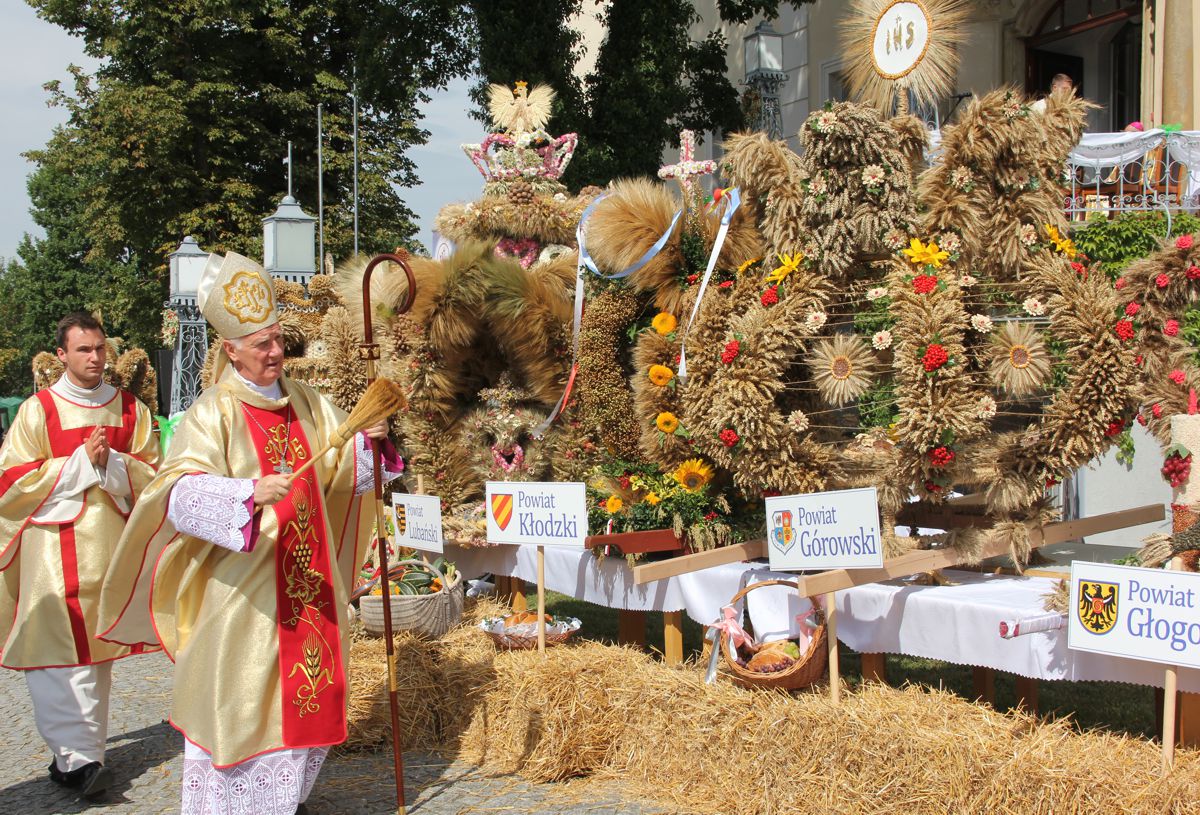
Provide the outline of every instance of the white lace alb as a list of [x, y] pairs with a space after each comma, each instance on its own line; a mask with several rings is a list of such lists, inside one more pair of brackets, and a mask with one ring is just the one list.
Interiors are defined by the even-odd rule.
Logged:
[[186, 741], [182, 782], [182, 815], [293, 815], [298, 805], [307, 800], [328, 752], [328, 747], [282, 750], [265, 754], [224, 769], [214, 768], [207, 752]]
[[[355, 495], [361, 495], [374, 489], [373, 468], [373, 457], [370, 439], [362, 432], [355, 435], [355, 461], [356, 465], [355, 488]], [[383, 480], [385, 484], [399, 477], [403, 473], [387, 470], [388, 463], [385, 457], [381, 462]]]
[[174, 486], [168, 503], [168, 518], [180, 532], [237, 552], [243, 551], [246, 545], [245, 528], [251, 517], [247, 503], [253, 495], [254, 483], [252, 479], [231, 478], [207, 474], [183, 475]]

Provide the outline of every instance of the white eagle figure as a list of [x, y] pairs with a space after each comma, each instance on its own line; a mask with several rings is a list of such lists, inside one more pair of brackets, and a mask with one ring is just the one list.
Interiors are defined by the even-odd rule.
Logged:
[[489, 113], [494, 123], [511, 135], [544, 129], [551, 115], [552, 104], [556, 95], [553, 89], [547, 85], [538, 85], [528, 92], [526, 81], [518, 81], [512, 90], [501, 84], [490, 84], [489, 89]]

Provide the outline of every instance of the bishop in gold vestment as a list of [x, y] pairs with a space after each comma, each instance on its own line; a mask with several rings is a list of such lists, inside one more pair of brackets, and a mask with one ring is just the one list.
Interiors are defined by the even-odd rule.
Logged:
[[213, 257], [200, 285], [201, 309], [222, 335], [239, 339], [226, 345], [234, 360], [222, 359], [218, 381], [198, 398], [177, 426], [167, 459], [135, 509], [106, 579], [102, 602], [103, 639], [130, 645], [160, 643], [176, 664], [171, 723], [185, 735], [183, 813], [290, 815], [308, 794], [328, 747], [346, 739], [348, 587], [370, 533], [370, 506], [359, 497], [372, 487], [370, 440], [363, 435], [320, 458], [314, 468], [292, 481], [288, 476], [316, 454], [346, 415], [310, 387], [282, 376], [282, 345], [269, 278], [254, 262], [233, 254]]
[[24, 402], [0, 449], [0, 665], [25, 672], [38, 728], [54, 756], [49, 775], [57, 782], [82, 787], [86, 795], [101, 792], [112, 780], [107, 770], [98, 776], [104, 758], [112, 661], [151, 649], [142, 644], [126, 646], [95, 640], [102, 579], [135, 500], [153, 476], [159, 453], [149, 410], [133, 396], [101, 381], [105, 355], [103, 331], [90, 315], [70, 315], [59, 328], [60, 354], [68, 368], [59, 381]]

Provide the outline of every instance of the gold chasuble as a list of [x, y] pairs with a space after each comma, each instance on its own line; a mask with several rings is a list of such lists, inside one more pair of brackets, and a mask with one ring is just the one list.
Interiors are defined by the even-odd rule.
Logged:
[[166, 461], [135, 507], [106, 578], [101, 601], [101, 638], [130, 645], [160, 643], [176, 664], [171, 722], [192, 742], [211, 753], [214, 767], [227, 767], [272, 750], [333, 745], [346, 739], [347, 588], [371, 531], [369, 503], [354, 495], [357, 464], [354, 442], [327, 454], [303, 477], [296, 480], [284, 501], [260, 509], [252, 520], [254, 541], [250, 551], [236, 552], [176, 531], [167, 514], [171, 491], [182, 475], [205, 474], [244, 479], [299, 469], [347, 415], [304, 384], [281, 377], [282, 398], [269, 399], [249, 389], [227, 367], [218, 384], [203, 393], [178, 425]]
[[[8, 668], [27, 669], [100, 664], [146, 650], [145, 644], [135, 643], [130, 647], [96, 640], [101, 584], [124, 526], [130, 504], [152, 480], [159, 452], [149, 410], [131, 395], [119, 390], [104, 404], [83, 406], [45, 388], [23, 403], [0, 451], [0, 664]], [[114, 456], [122, 458], [128, 480], [128, 497], [116, 499], [96, 483], [63, 502], [54, 513], [43, 512], [64, 475], [64, 467], [97, 426], [106, 427], [111, 468]]]

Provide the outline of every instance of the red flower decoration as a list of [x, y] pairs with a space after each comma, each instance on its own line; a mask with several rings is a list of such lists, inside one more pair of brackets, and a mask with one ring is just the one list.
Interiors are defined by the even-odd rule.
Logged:
[[1153, 414], [1154, 418], [1161, 418], [1162, 414], [1162, 408], [1160, 404], [1154, 404], [1151, 409]]
[[913, 288], [916, 293], [921, 294], [927, 294], [935, 290], [938, 284], [938, 278], [935, 276], [922, 274], [917, 276], [913, 279]]
[[740, 342], [737, 340], [732, 340], [725, 346], [721, 356], [722, 363], [729, 364], [740, 354]]
[[1119, 276], [1114, 282], [1114, 287], [1116, 290], [1120, 290], [1124, 288], [1126, 284], [1125, 278]]
[[1141, 425], [1146, 426], [1148, 422], [1144, 414], [1139, 412], [1136, 417], [1137, 422]]
[[1163, 289], [1167, 288], [1170, 282], [1170, 279], [1168, 275], [1164, 273], [1160, 273], [1155, 278], [1155, 283], [1158, 288]]
[[1183, 385], [1186, 380], [1186, 375], [1182, 369], [1174, 369], [1168, 374], [1168, 378], [1177, 385]]
[[1133, 338], [1135, 334], [1133, 324], [1130, 320], [1122, 319], [1117, 322], [1115, 328], [1115, 332], [1120, 340], [1127, 341]]
[[1079, 275], [1084, 275], [1086, 272], [1086, 267], [1081, 263], [1075, 261], [1071, 261], [1070, 264], [1071, 268]]
[[779, 302], [777, 286], [771, 286], [764, 291], [760, 299], [763, 306], [768, 306], [773, 305]]
[[1048, 488], [1052, 487], [1058, 484], [1059, 482], [1058, 480], [1052, 477], [1047, 477], [1045, 480], [1045, 487]]
[[723, 281], [718, 284], [718, 287], [722, 289], [727, 289], [733, 286], [733, 281], [727, 280], [728, 281]]
[[931, 480], [927, 480], [924, 485], [927, 492], [934, 492], [932, 493], [940, 492], [942, 488], [937, 484]]
[[1144, 364], [1144, 359], [1143, 355], [1138, 354], [1135, 358], [1135, 366], [1140, 367]]
[[693, 284], [697, 282], [698, 278], [698, 274], [692, 274], [687, 276], [686, 280], [688, 284]]
[[1179, 322], [1174, 319], [1168, 319], [1163, 326], [1163, 333], [1168, 336], [1176, 336], [1179, 332]]
[[708, 512], [704, 517], [704, 521], [710, 521], [715, 520], [719, 515], [715, 512]]
[[949, 358], [947, 353], [943, 347], [939, 344], [933, 343], [928, 346], [923, 357], [923, 365], [926, 372], [934, 372], [945, 364]]
[[929, 451], [928, 457], [932, 466], [937, 467], [944, 467], [951, 463], [955, 457], [955, 453], [945, 446], [940, 446]]
[[1124, 310], [1124, 312], [1127, 316], [1132, 317], [1136, 315], [1140, 310], [1140, 305], [1135, 301], [1127, 304]]
[[1124, 420], [1116, 420], [1109, 423], [1105, 431], [1105, 437], [1113, 437], [1120, 434], [1124, 428]]
[[1192, 248], [1194, 241], [1192, 234], [1186, 234], [1180, 236], [1175, 243], [1176, 248], [1183, 250], [1187, 250]]
[[1186, 272], [1186, 275], [1189, 280], [1195, 280], [1200, 279], [1200, 268], [1194, 265], [1190, 265]]
[[719, 433], [718, 436], [719, 440], [727, 447], [732, 447], [738, 443], [741, 440], [736, 431], [731, 428], [726, 428]]

